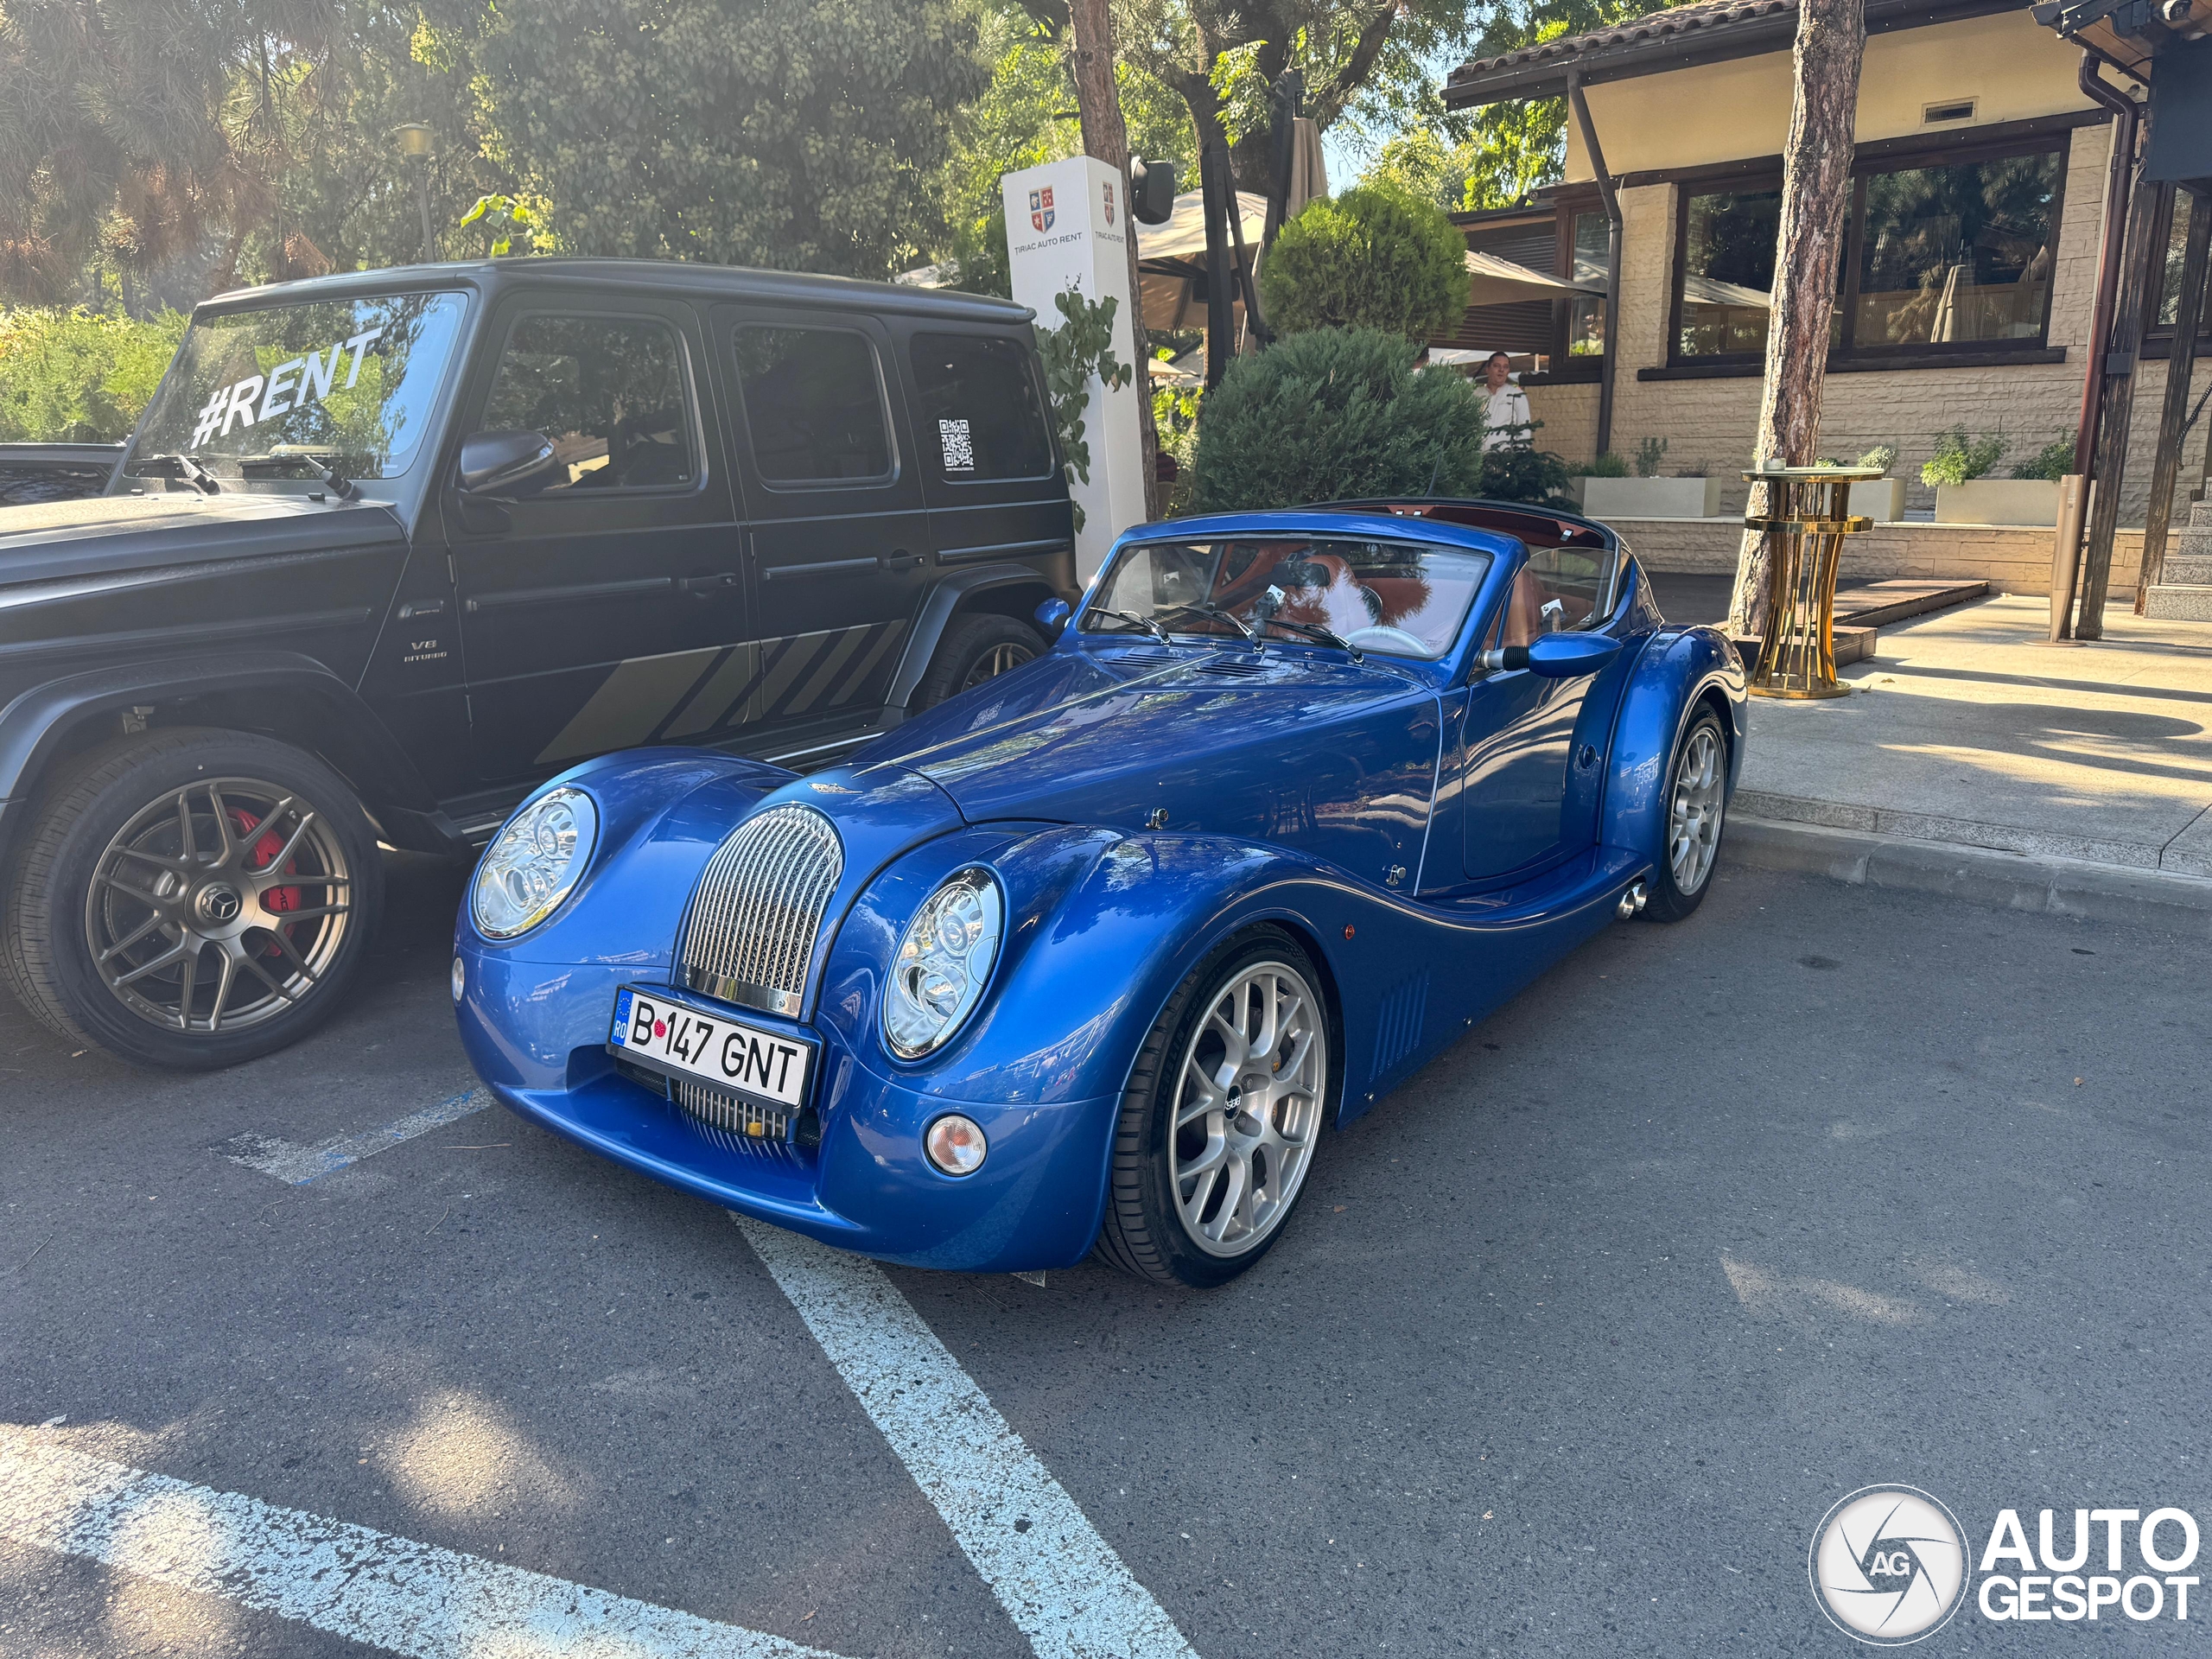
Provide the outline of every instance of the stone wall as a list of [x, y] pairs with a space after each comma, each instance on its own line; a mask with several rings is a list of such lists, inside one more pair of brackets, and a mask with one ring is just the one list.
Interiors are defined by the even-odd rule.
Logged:
[[[2048, 342], [2068, 351], [2064, 363], [1831, 374], [1824, 385], [1822, 451], [1847, 461], [1878, 443], [1893, 443], [1900, 452], [1891, 474], [1908, 480], [1907, 510], [1933, 509], [1933, 492], [1917, 478], [1940, 434], [1961, 422], [1974, 436], [2002, 429], [2013, 445], [1999, 476], [2076, 423], [2095, 278], [2109, 127], [2075, 128], [2069, 146]], [[1654, 185], [1620, 192], [1624, 226], [1620, 334], [1623, 359], [1617, 377], [1611, 448], [1627, 457], [1647, 435], [1668, 441], [1664, 473], [1710, 472], [1724, 479], [1723, 509], [1739, 511], [1746, 487], [1736, 477], [1749, 463], [1763, 387], [1758, 377], [1638, 380], [1636, 370], [1665, 365], [1676, 212], [1675, 185]], [[1594, 454], [1597, 389], [1593, 385], [1531, 387], [1532, 411], [1545, 423], [1539, 444], [1575, 461]], [[2131, 467], [2121, 488], [2123, 522], [2142, 524], [2165, 371], [2163, 360], [2143, 363], [2132, 417]], [[2179, 493], [2184, 502], [2203, 473], [2207, 419], [2185, 439]], [[2212, 385], [2212, 363], [2199, 362], [2191, 389], [2192, 401]]]
[[[1988, 581], [1993, 592], [2048, 594], [2055, 533], [2049, 528], [1899, 523], [1878, 524], [1847, 540], [1839, 580], [1841, 584], [1899, 577]], [[1740, 518], [1619, 519], [1609, 521], [1645, 567], [1656, 573], [1725, 574], [1735, 570], [1742, 531]], [[2107, 605], [2130, 608], [2141, 556], [2143, 534], [2139, 528], [2117, 534]]]

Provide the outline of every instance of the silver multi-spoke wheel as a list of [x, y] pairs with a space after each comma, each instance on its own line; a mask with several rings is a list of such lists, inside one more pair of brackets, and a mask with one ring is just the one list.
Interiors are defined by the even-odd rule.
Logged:
[[1700, 893], [1712, 870], [1719, 842], [1726, 802], [1726, 758], [1718, 728], [1710, 720], [1700, 721], [1688, 734], [1676, 761], [1669, 794], [1667, 855], [1674, 886], [1685, 897]]
[[1173, 1201], [1187, 1236], [1203, 1251], [1216, 1256], [1238, 1256], [1258, 1248], [1284, 1219], [1307, 1172], [1320, 1122], [1328, 1073], [1326, 1021], [1320, 1002], [1302, 976], [1282, 963], [1263, 961], [1242, 969], [1216, 993], [1182, 1054], [1173, 1105], [1169, 1176]]
[[1036, 653], [1024, 644], [1006, 641], [994, 645], [976, 660], [967, 674], [961, 689], [969, 690], [1034, 659]]
[[111, 838], [94, 867], [86, 899], [85, 937], [100, 979], [120, 1002], [139, 1019], [169, 1031], [213, 1035], [256, 1027], [296, 1006], [327, 974], [352, 928], [354, 880], [343, 839], [330, 821], [292, 791], [249, 776], [194, 781], [144, 805]]

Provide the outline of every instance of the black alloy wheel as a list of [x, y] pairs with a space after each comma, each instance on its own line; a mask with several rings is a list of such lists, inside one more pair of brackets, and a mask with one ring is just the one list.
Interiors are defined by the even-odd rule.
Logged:
[[1048, 647], [1034, 629], [1013, 619], [988, 613], [959, 620], [947, 631], [915, 693], [912, 705], [918, 712], [1043, 656]]
[[19, 1000], [49, 1028], [72, 1041], [94, 1043], [141, 1065], [199, 1070], [234, 1065], [296, 1042], [336, 1008], [358, 968], [382, 903], [382, 868], [374, 835], [353, 791], [315, 757], [258, 734], [203, 729], [143, 733], [91, 753], [52, 787], [15, 872], [0, 967]]

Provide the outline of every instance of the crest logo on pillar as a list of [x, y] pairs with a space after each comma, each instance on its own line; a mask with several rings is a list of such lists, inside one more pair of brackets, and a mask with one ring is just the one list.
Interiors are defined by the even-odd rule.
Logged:
[[1039, 232], [1049, 231], [1054, 224], [1053, 191], [1050, 186], [1029, 192], [1029, 200], [1033, 226]]
[[1103, 206], [1105, 223], [1109, 226], [1114, 224], [1116, 215], [1115, 187], [1113, 182], [1108, 181], [1103, 183]]

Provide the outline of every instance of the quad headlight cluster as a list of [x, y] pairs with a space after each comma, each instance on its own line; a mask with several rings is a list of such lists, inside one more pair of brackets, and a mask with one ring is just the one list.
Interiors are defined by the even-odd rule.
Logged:
[[950, 1039], [973, 1011], [989, 977], [1001, 942], [1004, 906], [996, 882], [986, 870], [971, 868], [951, 875], [920, 907], [901, 942], [884, 1001], [886, 1039], [897, 1056], [911, 1059], [928, 1054]]
[[548, 791], [517, 812], [498, 835], [479, 864], [472, 890], [471, 908], [475, 927], [488, 938], [512, 939], [542, 924], [568, 898], [588, 866], [596, 838], [597, 816], [592, 798], [582, 790], [563, 785]]

